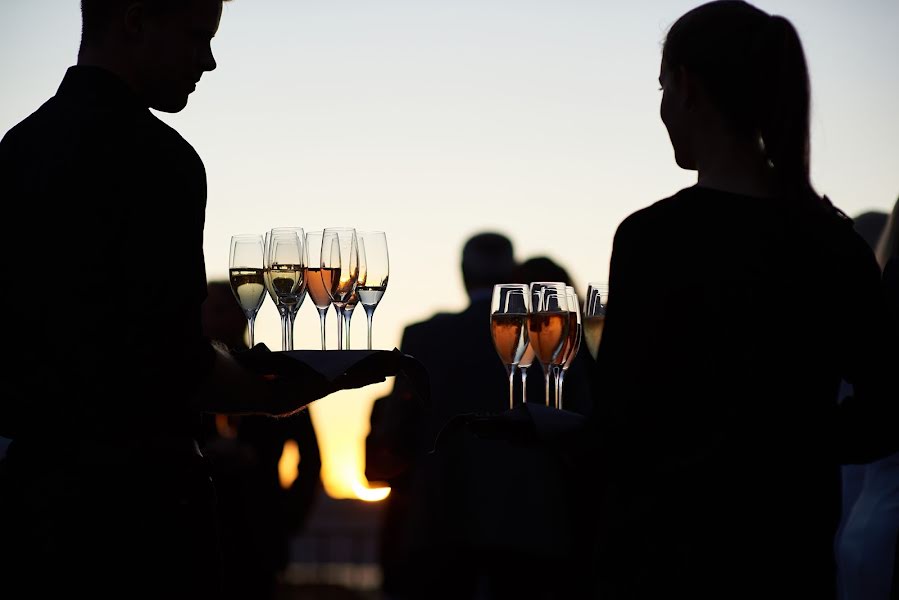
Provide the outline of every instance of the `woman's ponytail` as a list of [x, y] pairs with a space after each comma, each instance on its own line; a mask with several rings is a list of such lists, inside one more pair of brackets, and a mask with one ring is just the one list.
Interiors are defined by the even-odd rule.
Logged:
[[755, 36], [750, 53], [751, 77], [753, 88], [753, 119], [779, 183], [786, 192], [802, 194], [810, 189], [809, 171], [810, 86], [807, 66], [803, 49], [797, 32], [789, 21], [779, 16], [770, 16]]

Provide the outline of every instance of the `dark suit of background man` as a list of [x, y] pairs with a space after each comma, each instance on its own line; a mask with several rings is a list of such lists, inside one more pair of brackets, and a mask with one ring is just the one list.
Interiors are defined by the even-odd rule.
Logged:
[[[0, 436], [13, 440], [0, 467], [0, 580], [4, 599], [16, 588], [31, 597], [72, 596], [132, 598], [215, 598], [220, 569], [215, 527], [214, 494], [206, 462], [194, 438], [201, 412], [290, 414], [337, 389], [312, 373], [299, 377], [269, 377], [243, 368], [227, 348], [203, 337], [200, 312], [207, 291], [203, 247], [207, 187], [204, 164], [189, 142], [149, 111], [180, 112], [203, 74], [217, 67], [210, 47], [222, 14], [222, 0], [82, 0], [82, 38], [76, 66], [69, 67], [55, 95], [3, 136], [0, 146], [0, 198], [17, 216], [8, 217], [0, 249], [21, 276], [4, 297], [9, 355], [3, 364]], [[356, 387], [385, 379], [377, 373], [339, 384]]]
[[383, 590], [390, 598], [469, 597], [475, 584], [475, 571], [464, 562], [474, 557], [463, 556], [432, 544], [427, 527], [417, 516], [434, 512], [428, 509], [435, 500], [422, 492], [426, 475], [423, 459], [432, 448], [439, 431], [453, 416], [464, 413], [485, 412], [500, 413], [508, 408], [508, 378], [491, 340], [489, 320], [493, 284], [509, 282], [515, 263], [512, 242], [502, 234], [488, 232], [473, 236], [464, 245], [461, 264], [463, 278], [470, 301], [468, 307], [457, 313], [440, 313], [423, 322], [408, 325], [402, 336], [401, 350], [419, 360], [427, 370], [430, 380], [431, 400], [429, 410], [423, 409], [405, 379], [398, 376], [391, 394], [375, 401], [371, 416], [371, 431], [367, 440], [366, 475], [370, 481], [387, 481], [391, 487], [381, 531], [381, 564], [383, 571]]

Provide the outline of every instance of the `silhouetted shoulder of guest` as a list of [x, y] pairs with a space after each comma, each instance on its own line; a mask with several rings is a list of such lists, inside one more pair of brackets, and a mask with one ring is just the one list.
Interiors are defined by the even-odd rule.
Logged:
[[866, 211], [853, 217], [854, 228], [872, 249], [876, 249], [882, 234], [886, 229], [887, 224], [889, 217], [888, 213], [881, 211]]
[[[899, 596], [899, 451], [883, 458], [865, 465], [852, 465], [861, 471], [858, 493], [844, 510], [844, 519], [836, 543], [838, 566], [840, 600], [893, 600]], [[876, 250], [877, 259], [883, 270], [883, 283], [889, 311], [887, 317], [899, 331], [899, 200], [897, 200], [879, 238], [871, 241]], [[895, 435], [899, 438], [899, 426], [894, 424]], [[853, 483], [844, 481], [844, 492], [847, 485]], [[896, 378], [895, 369], [891, 377]]]

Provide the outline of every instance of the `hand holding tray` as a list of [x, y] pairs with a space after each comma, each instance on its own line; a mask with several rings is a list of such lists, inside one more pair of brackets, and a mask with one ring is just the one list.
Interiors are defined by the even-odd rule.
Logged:
[[387, 377], [402, 373], [409, 378], [419, 399], [424, 402], [429, 402], [429, 388], [426, 370], [415, 358], [398, 350], [311, 350], [271, 351], [262, 342], [252, 348], [235, 354], [235, 358], [246, 367], [286, 386], [302, 386], [310, 397], [303, 405], [340, 390], [355, 389], [385, 381]]

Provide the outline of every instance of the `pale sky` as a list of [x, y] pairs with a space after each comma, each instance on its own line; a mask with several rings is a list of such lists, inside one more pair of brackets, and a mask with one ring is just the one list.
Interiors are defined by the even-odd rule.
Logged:
[[[387, 350], [399, 345], [403, 326], [442, 310], [459, 310], [466, 304], [458, 261], [465, 238], [484, 229], [501, 230], [513, 240], [519, 260], [545, 253], [567, 267], [583, 296], [588, 282], [606, 279], [613, 231], [626, 215], [695, 182], [695, 174], [678, 169], [658, 113], [660, 45], [669, 24], [699, 2], [666, 0], [613, 3], [596, 0], [346, 0], [325, 3], [302, 0], [234, 0], [226, 4], [218, 37], [212, 42], [219, 69], [204, 76], [186, 109], [177, 115], [158, 113], [195, 147], [205, 162], [209, 185], [205, 244], [208, 278], [227, 277], [229, 236], [296, 224], [310, 230], [334, 225], [387, 231], [391, 268], [388, 290], [375, 314], [374, 345]], [[851, 216], [867, 210], [890, 211], [899, 191], [899, 0], [770, 0], [756, 3], [761, 9], [790, 18], [803, 38], [812, 82], [812, 176], [815, 187]], [[67, 67], [75, 62], [80, 30], [78, 0], [0, 0], [0, 133], [5, 132], [54, 93]], [[362, 480], [363, 443], [372, 399], [389, 391], [389, 382], [357, 391], [339, 393], [311, 407], [322, 448], [326, 488], [332, 496], [347, 497]], [[297, 317], [297, 348], [319, 348], [317, 313], [308, 299]], [[257, 320], [257, 340], [280, 350], [277, 312], [268, 299]], [[360, 308], [353, 320], [353, 349], [365, 344], [365, 314]], [[328, 315], [329, 347], [336, 345], [334, 312]]]

